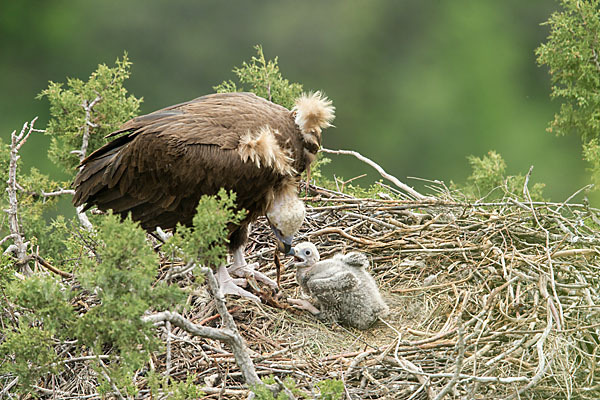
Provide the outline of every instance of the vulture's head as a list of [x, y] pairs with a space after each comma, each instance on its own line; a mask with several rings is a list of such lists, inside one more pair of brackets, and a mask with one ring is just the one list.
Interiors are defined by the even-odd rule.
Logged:
[[309, 164], [313, 161], [321, 145], [321, 134], [323, 129], [331, 126], [335, 116], [335, 108], [332, 104], [332, 101], [322, 94], [318, 90], [317, 92], [305, 94], [296, 99], [295, 105], [292, 109], [296, 125], [301, 129], [305, 151], [309, 152], [305, 155]]
[[309, 267], [317, 263], [320, 259], [320, 255], [315, 245], [309, 242], [302, 242], [293, 247], [293, 251], [294, 257], [296, 261], [293, 265], [298, 268], [305, 267]]
[[266, 213], [266, 216], [277, 239], [277, 246], [280, 251], [287, 255], [293, 255], [292, 244], [294, 236], [300, 228], [305, 218], [305, 209], [304, 204], [297, 196], [291, 195], [289, 196], [284, 196], [274, 201]]

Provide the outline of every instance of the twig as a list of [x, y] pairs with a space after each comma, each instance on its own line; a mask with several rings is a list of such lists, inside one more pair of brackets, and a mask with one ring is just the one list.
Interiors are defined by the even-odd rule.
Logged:
[[353, 241], [366, 245], [372, 245], [376, 246], [380, 245], [380, 243], [370, 240], [353, 236], [347, 233], [340, 228], [330, 227], [331, 228], [326, 228], [310, 233], [311, 236], [316, 236], [330, 234], [337, 234], [342, 236]]
[[84, 99], [81, 105], [85, 112], [85, 119], [83, 127], [82, 145], [80, 150], [79, 155], [80, 162], [84, 160], [86, 156], [89, 143], [90, 135], [90, 127], [97, 127], [97, 125], [91, 122], [91, 115], [93, 108], [98, 102], [102, 100], [102, 97], [98, 94], [95, 99], [90, 102], [86, 99]]
[[419, 200], [423, 200], [427, 199], [427, 197], [419, 193], [411, 187], [403, 183], [395, 177], [385, 172], [383, 168], [376, 163], [359, 153], [355, 151], [345, 150], [332, 150], [324, 148], [321, 148], [321, 151], [327, 153], [331, 154], [344, 155], [351, 155], [366, 163], [377, 170], [381, 176], [395, 184], [395, 185], [409, 194], [414, 198]]
[[217, 310], [220, 314], [224, 325], [232, 334], [232, 339], [229, 344], [231, 345], [236, 361], [248, 386], [260, 385], [261, 381], [257, 374], [253, 363], [250, 357], [245, 343], [239, 332], [231, 314], [228, 312], [224, 296], [211, 269], [202, 266], [201, 271], [206, 275], [209, 286], [214, 299]]
[[149, 322], [158, 322], [167, 321], [193, 335], [205, 337], [222, 341], [230, 345], [232, 349], [236, 362], [248, 386], [260, 385], [261, 381], [256, 372], [253, 362], [248, 354], [248, 350], [243, 340], [231, 315], [227, 310], [224, 297], [213, 274], [211, 269], [202, 266], [200, 270], [205, 274], [218, 311], [225, 327], [220, 329], [198, 325], [191, 322], [176, 312], [165, 311], [155, 314], [142, 317], [142, 320]]
[[30, 258], [26, 255], [29, 243], [25, 242], [21, 233], [18, 215], [17, 180], [17, 173], [18, 161], [20, 157], [19, 152], [20, 148], [24, 145], [32, 132], [44, 132], [33, 127], [38, 117], [36, 117], [30, 121], [24, 124], [19, 134], [16, 133], [16, 130], [11, 133], [11, 138], [9, 170], [9, 177], [7, 183], [7, 189], [9, 201], [9, 208], [4, 211], [8, 213], [9, 228], [15, 246], [10, 248], [14, 250], [17, 265], [19, 265], [21, 273], [30, 276], [33, 272], [30, 267], [28, 262]]
[[293, 393], [289, 390], [281, 380], [279, 377], [275, 376], [274, 375], [274, 379], [277, 384], [278, 385], [280, 390], [284, 392], [287, 397], [288, 400], [296, 400], [296, 398]]
[[38, 254], [33, 254], [33, 258], [37, 261], [43, 266], [49, 270], [65, 278], [72, 278], [73, 274], [66, 272], [63, 271], [53, 266]]
[[41, 191], [40, 195], [44, 197], [50, 197], [63, 195], [67, 194], [74, 195], [75, 193], [75, 191], [71, 189], [65, 189], [59, 188], [61, 189], [51, 192], [47, 192]]
[[77, 215], [80, 222], [84, 229], [88, 231], [93, 231], [93, 226], [89, 220], [87, 216], [83, 210], [84, 207], [85, 206], [81, 205], [76, 208]]
[[[91, 115], [93, 108], [102, 98], [98, 93], [96, 98], [89, 103], [87, 99], [83, 99], [82, 106], [85, 112], [85, 121], [83, 127], [82, 143], [81, 148], [78, 153], [80, 162], [81, 164], [87, 155], [87, 150], [89, 145], [90, 133], [90, 127], [96, 127], [98, 126], [91, 121]], [[78, 218], [82, 226], [88, 231], [93, 231], [93, 226], [83, 210], [84, 206], [81, 205], [76, 208]], [[80, 169], [84, 167], [81, 165]]]
[[168, 321], [165, 322], [166, 336], [166, 357], [165, 376], [168, 377], [170, 376], [171, 368], [172, 368], [171, 361], [172, 356], [171, 345], [172, 340], [171, 335], [171, 323]]
[[18, 382], [19, 381], [19, 377], [15, 377], [12, 381], [7, 384], [0, 392], [0, 399], [1, 399], [6, 395], [8, 394], [11, 388], [15, 386]]
[[440, 400], [454, 388], [458, 382], [461, 374], [463, 361], [465, 352], [464, 333], [464, 328], [460, 320], [461, 316], [459, 315], [457, 319], [459, 325], [458, 328], [458, 335], [457, 344], [458, 354], [456, 359], [455, 370], [454, 376], [452, 378], [443, 388], [437, 395], [434, 400]]
[[164, 311], [150, 315], [144, 316], [141, 319], [146, 322], [158, 323], [167, 321], [190, 334], [195, 336], [199, 336], [216, 340], [222, 341], [227, 343], [231, 341], [233, 336], [233, 333], [227, 329], [220, 329], [202, 326], [194, 323], [176, 312]]
[[12, 233], [14, 234], [10, 234], [5, 237], [1, 240], [0, 241], [0, 245], [1, 245], [8, 240], [13, 239], [18, 235], [16, 234]]
[[98, 363], [101, 367], [101, 371], [100, 371], [103, 376], [110, 385], [114, 392], [117, 398], [121, 400], [125, 400], [124, 396], [122, 394], [119, 389], [111, 378], [107, 372], [107, 368], [101, 358], [97, 358]]
[[536, 346], [538, 357], [538, 365], [536, 369], [536, 373], [526, 386], [522, 388], [516, 393], [512, 395], [509, 399], [513, 399], [520, 398], [520, 396], [528, 390], [536, 385], [543, 377], [548, 366], [544, 352], [544, 345], [547, 338], [552, 328], [552, 314], [547, 312], [547, 322], [546, 327], [544, 331], [537, 341]]

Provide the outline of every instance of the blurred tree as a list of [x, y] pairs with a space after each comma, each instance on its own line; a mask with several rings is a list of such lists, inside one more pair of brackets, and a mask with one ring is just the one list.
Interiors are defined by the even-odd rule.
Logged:
[[[574, 135], [556, 138], [544, 133], [545, 126], [556, 110], [549, 100], [545, 70], [536, 67], [533, 51], [547, 34], [547, 27], [538, 25], [557, 7], [554, 1], [544, 0], [488, 2], [461, 0], [449, 2], [426, 2], [415, 0], [347, 0], [288, 2], [256, 1], [204, 2], [144, 0], [66, 1], [25, 0], [20, 2], [0, 1], [0, 49], [5, 56], [0, 59], [0, 132], [9, 133], [33, 115], [40, 115], [39, 126], [43, 127], [49, 118], [45, 103], [30, 100], [51, 80], [59, 82], [66, 76], [84, 79], [97, 64], [114, 59], [126, 50], [136, 63], [127, 89], [145, 99], [141, 112], [145, 113], [211, 92], [214, 85], [230, 78], [231, 66], [251, 57], [255, 43], [261, 43], [266, 53], [279, 55], [279, 68], [289, 80], [303, 83], [306, 90], [323, 89], [337, 106], [336, 128], [323, 137], [326, 147], [354, 149], [379, 162], [387, 171], [403, 179], [406, 175], [446, 180], [464, 180], [470, 174], [466, 155], [481, 156], [493, 148], [504, 156], [510, 173], [525, 173], [531, 164], [536, 165], [534, 177], [549, 184], [546, 189], [549, 198], [562, 199], [586, 183], [585, 165], [580, 159], [580, 145]], [[33, 165], [50, 172], [50, 161], [35, 155], [49, 145], [49, 138], [38, 135], [24, 151], [25, 167]], [[350, 178], [364, 173], [364, 165], [350, 158], [337, 156], [324, 172]], [[68, 178], [55, 168], [52, 173], [53, 178]], [[379, 178], [371, 173], [359, 183]]]
[[121, 60], [117, 59], [115, 67], [111, 68], [103, 64], [99, 65], [97, 70], [92, 74], [87, 82], [77, 79], [67, 79], [69, 89], [64, 90], [61, 83], [50, 82], [49, 86], [39, 94], [38, 98], [46, 97], [49, 101], [51, 118], [45, 133], [53, 138], [48, 152], [50, 159], [73, 176], [78, 163], [90, 153], [108, 141], [105, 136], [116, 130], [123, 123], [136, 115], [142, 100], [127, 94], [127, 90], [123, 86], [123, 82], [129, 77], [131, 64], [126, 53]]
[[547, 42], [541, 45], [536, 51], [539, 63], [548, 66], [553, 85], [551, 97], [563, 99], [560, 110], [550, 124], [547, 131], [562, 135], [574, 133], [580, 136], [583, 143], [583, 157], [591, 164], [592, 178], [598, 188], [600, 183], [600, 145], [598, 141], [600, 133], [600, 1], [596, 0], [581, 1], [577, 0], [561, 0], [562, 11], [553, 13], [547, 23], [552, 28]]

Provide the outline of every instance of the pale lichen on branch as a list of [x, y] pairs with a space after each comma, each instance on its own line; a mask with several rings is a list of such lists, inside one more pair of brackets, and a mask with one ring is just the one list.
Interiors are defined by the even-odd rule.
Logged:
[[[18, 199], [17, 195], [18, 191], [17, 176], [18, 161], [20, 157], [19, 152], [20, 148], [24, 145], [32, 132], [44, 132], [35, 128], [34, 125], [37, 119], [37, 117], [31, 121], [24, 124], [19, 134], [17, 134], [16, 130], [11, 133], [10, 158], [8, 175], [7, 188], [9, 207], [5, 212], [8, 214], [8, 219], [10, 235], [13, 241], [13, 245], [9, 246], [5, 252], [10, 252], [14, 253], [21, 272], [30, 275], [32, 271], [28, 263], [30, 259], [28, 255], [28, 247], [29, 243], [25, 241], [21, 230], [18, 213]], [[7, 240], [8, 236], [1, 241]]]

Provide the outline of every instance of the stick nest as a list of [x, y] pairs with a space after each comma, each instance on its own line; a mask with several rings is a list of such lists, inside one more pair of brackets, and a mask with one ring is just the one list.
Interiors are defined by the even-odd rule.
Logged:
[[[246, 299], [228, 298], [228, 307], [251, 351], [258, 374], [283, 379], [291, 376], [306, 398], [320, 398], [318, 382], [329, 379], [342, 380], [346, 399], [516, 398], [542, 399], [561, 398], [600, 399], [600, 375], [598, 371], [600, 318], [600, 233], [597, 212], [582, 204], [520, 202], [510, 195], [497, 202], [464, 202], [442, 186], [435, 197], [423, 199], [358, 198], [313, 186], [305, 199], [308, 217], [296, 241], [308, 240], [316, 244], [323, 260], [338, 252], [361, 251], [370, 256], [370, 269], [392, 313], [365, 332], [320, 322], [311, 315], [286, 306], [285, 297], [300, 297], [290, 260], [284, 259], [281, 286], [284, 296], [279, 302], [264, 294], [265, 304], [258, 305]], [[230, 349], [218, 341], [194, 337], [174, 327], [169, 334], [170, 362], [166, 353], [153, 355], [150, 367], [181, 381], [196, 373], [196, 383], [204, 385], [208, 398], [242, 399], [249, 396]], [[272, 235], [264, 219], [254, 225], [246, 254], [275, 280]], [[200, 325], [219, 327], [220, 323], [210, 296], [200, 290], [189, 296], [185, 317]], [[75, 386], [93, 394], [93, 386], [84, 383], [93, 377], [82, 361], [54, 380], [64, 380], [60, 393], [72, 392]], [[141, 397], [148, 391], [142, 374], [136, 383]], [[163, 276], [172, 265], [166, 263], [162, 268]], [[165, 327], [158, 329], [167, 341]]]

